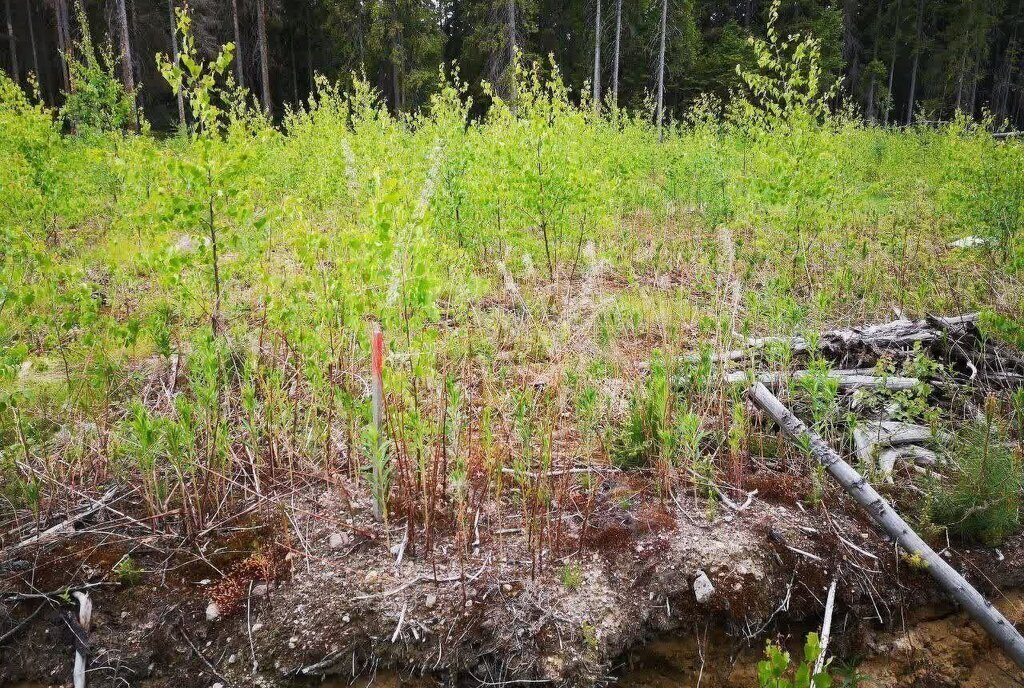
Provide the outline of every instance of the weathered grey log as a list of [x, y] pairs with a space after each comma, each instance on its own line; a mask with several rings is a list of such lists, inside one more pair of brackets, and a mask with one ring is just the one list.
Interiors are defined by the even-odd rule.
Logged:
[[897, 462], [901, 460], [909, 460], [913, 462], [910, 469], [922, 474], [929, 473], [922, 466], [932, 468], [937, 465], [938, 459], [935, 453], [923, 447], [916, 445], [904, 445], [884, 449], [878, 453], [878, 468], [885, 481], [890, 484], [894, 483], [893, 474]]
[[932, 467], [938, 465], [938, 458], [935, 452], [917, 445], [907, 445], [888, 448], [880, 452], [878, 462], [880, 471], [884, 474], [892, 473], [898, 460], [911, 460], [915, 465]]
[[818, 435], [806, 427], [769, 389], [759, 382], [754, 382], [749, 391], [750, 398], [778, 424], [786, 435], [795, 441], [803, 438], [809, 441], [811, 454], [857, 503], [869, 513], [874, 521], [910, 555], [920, 557], [928, 571], [948, 594], [956, 600], [974, 620], [980, 624], [1018, 666], [1024, 669], [1024, 638], [1002, 614], [926, 543], [922, 540], [877, 491]]
[[[920, 382], [918, 378], [889, 376], [878, 376], [873, 369], [852, 369], [850, 370], [832, 370], [827, 373], [828, 377], [836, 380], [842, 389], [874, 388], [884, 388], [895, 391], [912, 389]], [[808, 370], [797, 370], [790, 373], [784, 373], [778, 372], [757, 374], [756, 379], [765, 384], [775, 386], [788, 379], [798, 379], [818, 374]], [[726, 375], [724, 379], [727, 383], [734, 384], [745, 382], [747, 375], [746, 371], [736, 371]]]
[[[860, 421], [857, 426], [857, 431], [862, 432], [872, 443], [887, 446], [899, 446], [909, 444], [925, 443], [931, 441], [934, 435], [930, 427], [889, 420], [882, 421]], [[941, 439], [946, 436], [940, 435]]]

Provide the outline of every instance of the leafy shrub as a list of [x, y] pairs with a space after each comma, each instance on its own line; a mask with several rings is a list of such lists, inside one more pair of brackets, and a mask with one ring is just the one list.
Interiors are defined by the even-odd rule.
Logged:
[[808, 633], [804, 649], [803, 658], [793, 666], [790, 654], [771, 642], [766, 645], [765, 659], [758, 663], [757, 671], [759, 688], [830, 688], [832, 680], [827, 669], [813, 674], [814, 667], [822, 651], [817, 633]]
[[106, 44], [97, 51], [93, 45], [88, 24], [83, 8], [80, 3], [77, 8], [82, 37], [68, 57], [71, 87], [61, 111], [61, 116], [71, 130], [77, 132], [106, 132], [122, 130], [133, 127], [136, 123], [133, 96], [127, 93], [116, 75], [117, 59], [110, 44]]

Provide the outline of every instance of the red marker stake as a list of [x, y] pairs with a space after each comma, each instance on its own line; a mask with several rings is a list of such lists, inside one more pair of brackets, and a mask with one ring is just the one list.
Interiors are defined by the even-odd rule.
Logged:
[[383, 335], [378, 323], [372, 335], [372, 387], [373, 421], [379, 437], [382, 430], [383, 408], [383, 381], [382, 377], [383, 367]]
[[[374, 325], [371, 341], [372, 355], [372, 418], [375, 430], [376, 445], [373, 449], [374, 452], [380, 452], [383, 438], [383, 381], [382, 377], [383, 367], [383, 335], [379, 323]], [[372, 467], [375, 485], [379, 486], [382, 480], [380, 462], [383, 457], [376, 456], [373, 461]], [[374, 515], [377, 519], [381, 519], [385, 510], [375, 494], [373, 501], [373, 509]]]

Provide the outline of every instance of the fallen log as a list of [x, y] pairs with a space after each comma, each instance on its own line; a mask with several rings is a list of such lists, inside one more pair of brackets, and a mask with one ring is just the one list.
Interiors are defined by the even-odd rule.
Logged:
[[807, 441], [812, 455], [858, 504], [867, 511], [878, 526], [898, 543], [904, 551], [923, 560], [926, 569], [946, 592], [958, 602], [972, 618], [980, 624], [1018, 666], [1024, 669], [1024, 638], [1002, 614], [926, 543], [922, 540], [878, 492], [854, 469], [835, 452], [819, 435], [812, 431], [801, 421], [762, 383], [756, 381], [747, 392], [752, 401], [772, 418], [790, 439]]
[[[826, 376], [837, 381], [840, 388], [845, 389], [874, 388], [884, 388], [894, 391], [903, 391], [912, 389], [921, 382], [918, 378], [877, 375], [873, 369], [852, 369], [848, 370], [829, 370]], [[756, 379], [762, 383], [774, 386], [787, 379], [798, 379], [815, 375], [815, 371], [803, 370], [797, 370], [790, 373], [784, 373], [778, 372], [757, 374]], [[744, 370], [728, 373], [724, 378], [727, 383], [734, 384], [745, 381], [747, 374]]]

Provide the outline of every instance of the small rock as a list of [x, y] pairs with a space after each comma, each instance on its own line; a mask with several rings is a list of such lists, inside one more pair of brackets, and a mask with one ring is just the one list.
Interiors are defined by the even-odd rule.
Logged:
[[329, 547], [334, 550], [341, 549], [346, 543], [346, 539], [342, 533], [331, 533], [329, 540]]
[[237, 655], [235, 654], [231, 654], [228, 659], [228, 664], [233, 664], [237, 662]]
[[290, 649], [295, 649], [296, 646], [298, 641], [298, 637], [296, 636], [291, 636], [293, 637], [289, 638], [288, 645]]
[[215, 682], [217, 683], [212, 684], [211, 688], [224, 688], [223, 684], [219, 682]]
[[193, 253], [196, 249], [196, 243], [190, 235], [182, 235], [174, 246], [176, 250], [182, 253]]
[[508, 583], [504, 583], [501, 587], [502, 591], [507, 594], [508, 593], [512, 592], [512, 585]]
[[426, 608], [431, 609], [436, 605], [437, 601], [437, 596], [434, 594], [428, 594], [426, 598], [424, 603]]
[[252, 589], [252, 596], [257, 597], [264, 597], [268, 595], [269, 591], [269, 586], [266, 584], [256, 584]]
[[263, 629], [263, 623], [258, 623], [253, 625], [251, 629], [252, 633], [256, 633]]
[[206, 609], [206, 615], [207, 621], [211, 622], [217, 620], [221, 615], [221, 611], [218, 605], [212, 600], [208, 605]]
[[473, 600], [466, 600], [465, 605], [465, 606], [467, 609], [472, 608], [473, 604]]
[[698, 571], [697, 576], [693, 583], [693, 589], [695, 597], [698, 603], [704, 603], [714, 594], [715, 588], [707, 576], [703, 571]]
[[342, 618], [343, 623], [348, 623], [352, 620], [349, 614], [344, 614]]

